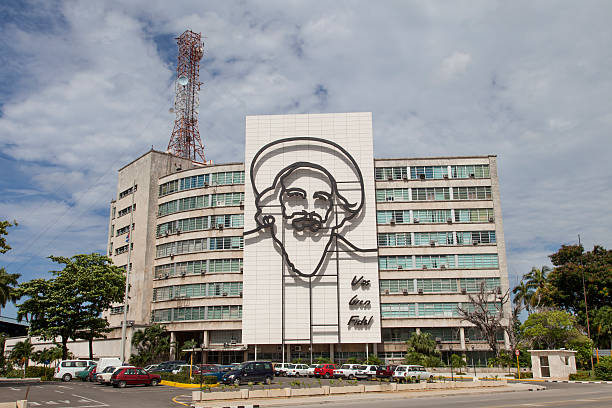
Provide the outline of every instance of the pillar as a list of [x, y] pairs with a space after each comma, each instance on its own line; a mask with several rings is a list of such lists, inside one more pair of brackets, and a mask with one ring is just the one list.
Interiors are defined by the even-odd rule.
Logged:
[[203, 333], [203, 339], [201, 347], [202, 347], [202, 363], [206, 364], [207, 362], [208, 364], [208, 353], [207, 349], [209, 348], [210, 342], [210, 335], [208, 330], [204, 330]]
[[331, 361], [334, 362], [334, 344], [330, 344], [329, 346], [330, 358]]
[[460, 347], [463, 351], [464, 350], [466, 349], [465, 336], [465, 332], [463, 327], [461, 327], [460, 330], [459, 335], [460, 333]]
[[417, 334], [421, 334], [421, 332], [420, 328], [416, 327], [418, 328], [415, 328], [416, 335]]
[[378, 345], [379, 344], [375, 343], [373, 345], [373, 354], [377, 356], [378, 356]]
[[366, 356], [366, 360], [369, 359], [369, 345], [367, 342], [365, 345]]
[[176, 356], [176, 333], [173, 331], [171, 331], [170, 334], [170, 360], [174, 360], [176, 359], [175, 354]]
[[256, 345], [254, 345], [254, 359], [257, 360], [258, 360], [258, 346]]
[[506, 330], [503, 331], [504, 337], [504, 339], [505, 349], [508, 350], [510, 349], [510, 340], [508, 334]]
[[287, 356], [286, 361], [290, 363], [291, 361], [291, 344], [287, 344], [286, 347], [287, 345]]

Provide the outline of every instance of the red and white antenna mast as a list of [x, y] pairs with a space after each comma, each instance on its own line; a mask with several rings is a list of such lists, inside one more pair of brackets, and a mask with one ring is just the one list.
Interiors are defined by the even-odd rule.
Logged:
[[175, 122], [168, 148], [169, 152], [178, 156], [205, 163], [204, 148], [200, 138], [198, 125], [199, 105], [199, 92], [201, 83], [199, 81], [199, 63], [203, 55], [203, 44], [201, 38], [201, 33], [197, 33], [187, 30], [177, 38], [178, 50], [178, 63], [176, 73], [174, 111], [176, 115]]

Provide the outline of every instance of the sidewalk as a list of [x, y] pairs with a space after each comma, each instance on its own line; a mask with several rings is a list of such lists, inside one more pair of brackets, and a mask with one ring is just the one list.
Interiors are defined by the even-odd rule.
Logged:
[[[360, 401], [372, 400], [372, 401], [435, 397], [446, 396], [453, 396], [461, 394], [474, 394], [545, 390], [546, 387], [533, 384], [510, 384], [500, 387], [472, 389], [426, 390], [372, 393], [358, 394]], [[355, 394], [340, 394], [335, 395], [304, 397], [278, 398], [257, 399], [257, 398], [234, 400], [212, 401], [195, 401], [191, 404], [197, 408], [219, 408], [239, 406], [280, 407], [278, 406], [298, 406], [306, 404], [321, 404], [335, 402], [340, 402], [353, 401], [355, 398]]]

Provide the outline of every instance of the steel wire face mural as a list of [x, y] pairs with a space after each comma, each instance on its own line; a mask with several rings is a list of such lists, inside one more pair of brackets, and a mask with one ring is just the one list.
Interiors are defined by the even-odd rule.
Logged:
[[[312, 344], [318, 343], [375, 342], [379, 337], [379, 301], [377, 271], [375, 209], [369, 201], [363, 174], [357, 159], [337, 141], [309, 136], [276, 138], [264, 135], [251, 144], [247, 135], [247, 179], [245, 213], [245, 273], [243, 333], [249, 344]], [[373, 163], [366, 173], [373, 191]], [[360, 333], [373, 340], [360, 341], [356, 333]], [[361, 157], [361, 163], [372, 163], [371, 152], [368, 160]], [[360, 230], [361, 224], [368, 224], [367, 232]], [[364, 211], [369, 208], [371, 212], [366, 220]]]

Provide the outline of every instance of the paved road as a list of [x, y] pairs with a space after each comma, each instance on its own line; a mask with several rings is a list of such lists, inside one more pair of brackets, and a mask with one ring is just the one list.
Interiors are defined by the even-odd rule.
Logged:
[[[471, 394], [439, 396], [427, 396], [427, 394], [411, 395], [409, 399], [404, 395], [390, 394], [362, 395], [332, 402], [309, 404], [300, 403], [300, 407], [311, 408], [324, 406], [332, 408], [372, 408], [373, 403], [379, 408], [404, 408], [408, 406], [416, 408], [515, 408], [530, 407], [571, 408], [612, 407], [612, 384], [586, 384], [540, 383], [549, 388], [544, 391], [531, 392], [527, 391], [516, 392]], [[181, 408], [190, 403], [191, 391], [167, 386], [148, 387], [138, 386], [121, 389], [99, 385], [94, 383], [73, 382], [69, 383], [43, 383], [31, 386], [28, 397], [29, 407], [52, 408], [135, 408], [139, 407], [156, 408]], [[28, 386], [13, 385], [0, 387], [0, 402], [24, 399]], [[285, 400], [287, 406], [292, 405], [289, 400]]]

